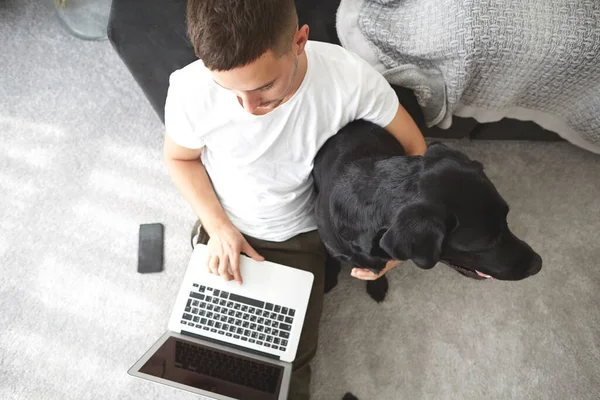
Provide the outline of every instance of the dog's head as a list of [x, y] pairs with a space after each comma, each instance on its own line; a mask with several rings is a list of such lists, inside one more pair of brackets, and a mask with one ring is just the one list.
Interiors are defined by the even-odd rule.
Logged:
[[464, 275], [476, 279], [520, 280], [539, 272], [542, 266], [542, 259], [529, 245], [515, 236], [509, 229], [506, 218], [510, 208], [485, 174], [481, 163], [469, 159], [465, 154], [451, 149], [440, 143], [431, 143], [424, 157], [424, 167], [418, 182], [418, 194], [406, 204], [400, 206], [394, 222], [390, 227], [380, 232], [378, 240], [379, 247], [394, 259], [411, 259], [419, 268], [430, 269], [438, 262], [445, 263]]

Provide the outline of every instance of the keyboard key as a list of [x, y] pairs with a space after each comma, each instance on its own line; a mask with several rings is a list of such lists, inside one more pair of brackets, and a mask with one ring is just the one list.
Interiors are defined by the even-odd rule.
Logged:
[[196, 282], [195, 284], [194, 282], [193, 287], [199, 287], [199, 286]]
[[256, 338], [258, 337], [258, 333], [253, 331], [252, 333], [251, 331], [251, 336], [252, 338]]
[[232, 316], [236, 315], [235, 314], [235, 311], [231, 309], [229, 311], [228, 309], [227, 315]]
[[251, 333], [251, 331], [247, 329], [244, 331], [244, 336], [245, 336], [249, 337]]
[[236, 339], [240, 339], [240, 335], [235, 334], [235, 335], [232, 336]]
[[273, 344], [279, 345], [280, 343], [280, 339], [277, 337], [273, 337]]
[[200, 304], [198, 300], [194, 300], [192, 303], [192, 306], [195, 307], [196, 307]]
[[272, 311], [274, 306], [274, 305], [270, 303], [266, 303], [265, 307], [263, 307], [267, 310]]
[[264, 344], [263, 342], [263, 346], [271, 348], [270, 347], [272, 346], [270, 344], [265, 342]]
[[226, 337], [232, 337], [232, 334], [228, 332], [226, 333]]
[[199, 324], [194, 325], [197, 327], [195, 328], [199, 328], [199, 329], [203, 327]]
[[[247, 340], [251, 343], [255, 343], [256, 342], [255, 339], [249, 339]], [[241, 339], [246, 340], [246, 338], [244, 337]]]
[[272, 342], [273, 340], [273, 336], [268, 335], [266, 338], [266, 342]]
[[200, 309], [194, 307], [194, 309], [193, 307], [191, 311], [192, 313], [193, 314], [198, 314], [199, 310]]
[[241, 318], [242, 316], [242, 312], [238, 311], [235, 313], [235, 317], [237, 318]]
[[257, 328], [257, 324], [253, 323], [251, 323], [249, 328], [252, 330], [256, 330]]
[[280, 331], [279, 333], [279, 337], [286, 339], [289, 339], [289, 332], [285, 331]]
[[242, 335], [241, 340], [246, 341], [248, 341], [248, 338], [247, 338], [243, 336]]
[[287, 346], [288, 342], [287, 340], [281, 340], [281, 346]]
[[207, 318], [213, 318], [213, 313], [211, 312], [207, 312]]
[[277, 329], [279, 327], [279, 323], [277, 322], [272, 322], [271, 324], [272, 328]]
[[281, 306], [277, 305], [275, 305], [274, 308], [274, 312], [279, 313], [281, 312]]
[[229, 330], [231, 332], [235, 332], [236, 330], [236, 326], [234, 325], [230, 325]]
[[260, 325], [257, 327], [257, 331], [259, 332], [263, 332], [265, 328], [266, 327], [264, 327]]
[[219, 299], [214, 297], [213, 296], [212, 302], [213, 304], [217, 304], [219, 303]]
[[287, 307], [283, 307], [282, 306], [281, 313], [286, 314], [288, 314], [288, 310], [289, 311]]
[[194, 316], [193, 319], [193, 321], [197, 323], [198, 321], [199, 323], [200, 319], [198, 316]]
[[207, 295], [205, 300], [207, 301], [205, 302], [210, 302], [212, 301], [212, 297]]
[[256, 322], [257, 321], [257, 317], [255, 315], [251, 315], [250, 317], [250, 321], [252, 322]]
[[190, 297], [198, 299], [203, 300], [205, 299], [205, 295], [194, 292], [190, 292]]
[[229, 308], [233, 308], [234, 303], [230, 301], [227, 302], [227, 307]]
[[285, 347], [281, 346], [278, 348], [282, 351], [285, 351], [287, 349]]
[[222, 324], [222, 328], [223, 330], [227, 330], [229, 329], [229, 325], [225, 323]]
[[223, 331], [218, 330], [220, 331], [216, 332], [222, 335], [223, 335], [226, 333]]
[[216, 322], [215, 324], [215, 328], [219, 329], [223, 329], [220, 327], [222, 326], [220, 322]]
[[220, 294], [220, 290], [215, 289], [213, 292], [214, 297], [215, 296], [219, 296]]
[[207, 332], [210, 328], [206, 325], [205, 326], [204, 325], [202, 329], [204, 330], [207, 330]]
[[266, 335], [264, 334], [259, 334], [259, 335], [258, 339], [262, 341], [264, 341], [266, 339]]
[[289, 332], [290, 330], [291, 332], [291, 325], [286, 324], [282, 323], [279, 324], [279, 329], [284, 330]]
[[269, 318], [273, 320], [276, 320], [277, 316], [277, 314], [272, 312], [271, 314], [270, 312]]
[[[261, 317], [262, 318], [258, 318], [257, 321], [258, 324], [264, 324], [268, 326], [270, 325], [270, 321], [265, 321], [265, 319]], [[269, 322], [269, 325], [266, 324], [266, 322]]]
[[270, 334], [271, 332], [271, 328], [268, 327], [264, 329], [264, 333], [266, 334]]
[[204, 309], [200, 309], [199, 314], [200, 316], [204, 316], [206, 315], [206, 311]]
[[289, 324], [292, 324], [293, 322], [293, 318], [288, 316], [285, 317], [285, 322]]
[[248, 322], [250, 321], [243, 321], [242, 326], [242, 327], [247, 328], [249, 328], [250, 323]]
[[242, 320], [238, 319], [236, 319], [234, 323], [236, 326], [241, 326], [242, 322]]
[[221, 322], [226, 322], [227, 320], [227, 316], [225, 315], [221, 315], [220, 318]]
[[242, 320], [249, 320], [250, 316], [249, 314], [245, 313], [244, 313], [242, 318], [244, 319]]
[[217, 333], [217, 330], [215, 328], [211, 328], [210, 331], [213, 333]]
[[214, 308], [215, 307], [211, 304], [207, 304], [206, 309], [210, 311], [212, 311]]
[[263, 344], [263, 342], [262, 341], [258, 341], [255, 343], [262, 346]]
[[227, 320], [228, 323], [230, 324], [234, 324], [235, 320], [235, 318], [231, 317], [230, 316]]
[[256, 309], [255, 314], [255, 315], [259, 317], [263, 315], [263, 311], [259, 309]]
[[215, 306], [217, 307], [214, 307], [214, 312], [219, 313], [221, 312], [221, 308], [219, 306]]
[[248, 306], [246, 305], [242, 305], [241, 310], [241, 311], [246, 312], [248, 311]]
[[229, 296], [229, 293], [224, 291], [221, 291], [220, 297], [222, 298], [226, 298], [225, 299]]
[[292, 318], [295, 314], [295, 310], [293, 309], [289, 309], [288, 315], [292, 316]]
[[225, 306], [227, 302], [225, 302], [227, 301], [223, 299], [219, 301], [219, 305], [221, 306]]
[[184, 313], [182, 317], [185, 320], [192, 320], [193, 316], [190, 314]]
[[205, 309], [207, 306], [207, 304], [205, 303], [201, 303], [200, 306], [200, 308]]
[[244, 329], [242, 328], [237, 328], [236, 333], [240, 335], [242, 335], [244, 331]]
[[278, 336], [279, 335], [279, 331], [277, 329], [273, 329], [275, 330], [272, 330], [271, 334], [274, 336]]
[[204, 291], [205, 293], [205, 286], [201, 285], [199, 288], [199, 292], [203, 293]]
[[277, 316], [277, 320], [280, 321], [284, 321], [285, 316], [284, 318], [284, 316], [280, 314], [280, 315]]
[[206, 324], [210, 327], [213, 327], [215, 323], [213, 320], [208, 320], [208, 324]]
[[249, 307], [249, 308], [247, 312], [252, 315], [254, 315], [256, 310], [257, 309], [253, 307]]
[[264, 307], [264, 302], [253, 299], [235, 294], [231, 293], [229, 298], [234, 301], [246, 304], [252, 306], [262, 308]]
[[200, 323], [204, 325], [207, 324], [207, 319], [205, 318], [201, 318]]

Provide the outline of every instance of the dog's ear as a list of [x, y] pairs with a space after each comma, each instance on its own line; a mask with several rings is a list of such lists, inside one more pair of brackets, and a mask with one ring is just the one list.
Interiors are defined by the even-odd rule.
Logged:
[[417, 266], [423, 269], [432, 269], [440, 259], [443, 241], [447, 230], [446, 223], [448, 219], [442, 208], [428, 204], [413, 204], [405, 207], [398, 213], [395, 221], [382, 236], [379, 243], [380, 247], [394, 259], [399, 260], [411, 259]]
[[440, 142], [436, 141], [429, 144], [424, 157], [439, 158], [453, 158], [459, 161], [463, 164], [471, 166], [479, 170], [484, 170], [483, 164], [478, 161], [470, 159], [466, 154], [457, 150], [451, 148]]

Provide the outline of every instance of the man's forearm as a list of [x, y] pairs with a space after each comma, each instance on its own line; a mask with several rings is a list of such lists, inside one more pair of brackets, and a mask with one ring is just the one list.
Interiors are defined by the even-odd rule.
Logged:
[[400, 105], [395, 117], [389, 125], [384, 128], [395, 137], [402, 145], [407, 155], [424, 155], [426, 148], [426, 143], [420, 130], [412, 118], [404, 108], [402, 105]]
[[205, 168], [199, 160], [178, 160], [168, 159], [166, 163], [169, 173], [173, 181], [193, 210], [200, 219], [203, 227], [209, 235], [220, 226], [231, 223], [217, 198]]

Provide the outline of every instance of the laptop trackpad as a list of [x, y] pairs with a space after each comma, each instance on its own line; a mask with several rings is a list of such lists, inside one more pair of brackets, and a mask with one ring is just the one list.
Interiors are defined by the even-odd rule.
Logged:
[[240, 399], [273, 400], [278, 399], [284, 369], [280, 366], [267, 363], [254, 359], [171, 336], [163, 344], [148, 360], [139, 371], [146, 374], [213, 393]]

